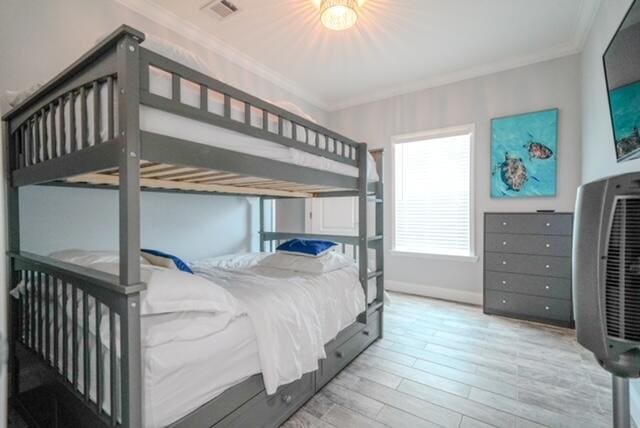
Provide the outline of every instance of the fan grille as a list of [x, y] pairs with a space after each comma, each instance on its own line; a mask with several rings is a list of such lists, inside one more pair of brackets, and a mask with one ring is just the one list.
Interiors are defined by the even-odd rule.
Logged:
[[634, 341], [640, 341], [640, 197], [625, 197], [617, 199], [609, 236], [606, 261], [605, 301], [607, 329], [608, 336], [616, 338]]

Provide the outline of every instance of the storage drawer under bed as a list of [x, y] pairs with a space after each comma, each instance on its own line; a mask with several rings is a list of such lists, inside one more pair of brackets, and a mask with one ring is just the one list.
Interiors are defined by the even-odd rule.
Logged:
[[313, 372], [306, 374], [300, 379], [289, 384], [281, 386], [273, 395], [267, 395], [265, 390], [255, 396], [222, 420], [222, 421], [214, 427], [271, 427], [278, 426], [291, 416], [301, 405], [314, 395], [315, 391], [315, 376]]
[[380, 316], [379, 312], [375, 312], [369, 318], [367, 325], [362, 327], [358, 331], [345, 341], [340, 336], [328, 344], [326, 349], [327, 357], [321, 361], [317, 373], [316, 381], [317, 389], [321, 388], [347, 365], [360, 353], [379, 337], [380, 331]]

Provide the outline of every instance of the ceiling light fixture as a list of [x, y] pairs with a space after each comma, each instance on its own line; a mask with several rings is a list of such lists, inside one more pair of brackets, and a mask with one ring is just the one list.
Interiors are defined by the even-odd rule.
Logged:
[[322, 0], [320, 4], [320, 17], [323, 25], [330, 30], [339, 31], [347, 29], [355, 25], [358, 18], [357, 9], [358, 5], [356, 0]]

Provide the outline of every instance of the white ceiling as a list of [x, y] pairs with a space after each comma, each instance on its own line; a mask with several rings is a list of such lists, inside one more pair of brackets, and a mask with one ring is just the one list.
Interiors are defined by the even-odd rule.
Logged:
[[199, 9], [210, 0], [118, 0], [150, 17], [169, 23], [183, 34], [190, 34], [220, 53], [244, 66], [254, 67], [261, 74], [294, 91], [311, 97], [310, 101], [329, 111], [361, 103], [578, 52], [601, 0], [365, 0], [357, 26], [342, 32], [332, 32], [320, 26], [316, 0], [232, 0], [242, 11], [223, 22]]

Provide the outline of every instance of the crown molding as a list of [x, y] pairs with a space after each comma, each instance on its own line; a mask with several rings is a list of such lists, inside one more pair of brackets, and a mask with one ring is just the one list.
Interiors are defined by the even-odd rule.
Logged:
[[215, 54], [224, 58], [244, 69], [272, 83], [278, 87], [325, 111], [329, 111], [329, 105], [319, 97], [298, 84], [266, 66], [260, 62], [212, 35], [205, 32], [197, 26], [180, 17], [174, 13], [149, 0], [113, 0], [129, 9], [169, 29], [209, 50]]
[[170, 11], [148, 0], [114, 0], [131, 10], [195, 42], [216, 54], [270, 82], [282, 89], [327, 112], [333, 112], [363, 104], [379, 101], [390, 98], [504, 71], [579, 53], [583, 48], [597, 12], [603, 0], [585, 0], [581, 3], [573, 27], [573, 36], [570, 41], [541, 51], [443, 74], [382, 90], [369, 92], [365, 95], [329, 102], [261, 63], [257, 60], [204, 31]]
[[329, 111], [333, 112], [360, 105], [370, 103], [425, 90], [443, 86], [492, 74], [519, 68], [530, 65], [576, 54], [580, 52], [572, 43], [565, 43], [537, 53], [511, 58], [506, 60], [463, 69], [458, 71], [441, 74], [419, 81], [378, 91], [370, 92], [360, 97], [352, 97], [344, 101], [329, 103]]
[[333, 112], [365, 104], [383, 100], [420, 91], [501, 72], [580, 53], [583, 48], [596, 16], [598, 10], [603, 0], [587, 0], [582, 2], [574, 23], [574, 35], [569, 42], [554, 46], [545, 50], [500, 61], [468, 68], [453, 72], [440, 74], [427, 79], [383, 90], [370, 92], [360, 97], [352, 97], [346, 100], [329, 103], [329, 111]]

